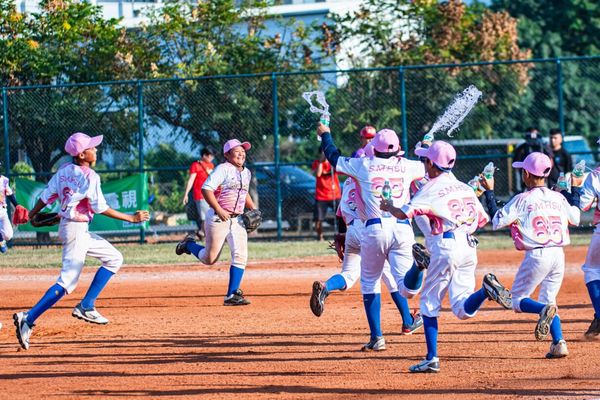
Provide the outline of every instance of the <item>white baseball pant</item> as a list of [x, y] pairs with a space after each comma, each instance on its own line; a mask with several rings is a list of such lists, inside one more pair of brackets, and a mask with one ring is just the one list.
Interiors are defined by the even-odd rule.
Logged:
[[198, 257], [201, 262], [208, 265], [212, 265], [218, 260], [226, 240], [228, 244], [231, 252], [231, 265], [241, 269], [245, 269], [247, 262], [247, 246], [248, 240], [246, 231], [241, 216], [231, 218], [227, 221], [221, 221], [212, 208], [207, 212], [205, 224], [205, 248], [199, 253]]
[[12, 224], [10, 220], [9, 216], [5, 207], [0, 207], [0, 232], [5, 240], [8, 241], [13, 238], [13, 231]]
[[79, 278], [85, 263], [86, 256], [94, 257], [100, 260], [102, 264], [101, 266], [114, 273], [118, 272], [123, 263], [123, 256], [118, 250], [105, 239], [94, 233], [89, 233], [89, 223], [72, 221], [62, 218], [59, 227], [59, 238], [61, 239], [63, 247], [62, 258], [62, 268], [57, 283], [64, 288], [67, 293], [72, 293], [78, 284]]
[[[341, 274], [346, 283], [345, 291], [353, 287], [360, 277], [361, 265], [361, 258], [360, 254], [361, 244], [361, 237], [363, 236], [365, 228], [362, 221], [355, 219], [347, 228], [345, 244], [344, 257]], [[391, 273], [390, 264], [386, 261], [383, 268], [382, 279], [386, 285], [390, 293], [398, 291], [398, 287], [394, 278]]]
[[582, 268], [584, 275], [585, 282], [586, 284], [593, 281], [600, 280], [600, 225], [594, 233], [591, 240], [587, 253], [585, 262]]
[[403, 280], [406, 273], [413, 264], [412, 246], [415, 242], [414, 233], [410, 224], [406, 223], [398, 223], [396, 218], [381, 218], [381, 222], [371, 224], [367, 221], [361, 241], [361, 293], [366, 294], [381, 293], [381, 281], [385, 260], [389, 262], [392, 276], [397, 288]]
[[564, 275], [565, 263], [565, 259], [564, 252], [562, 247], [547, 247], [525, 251], [525, 257], [517, 272], [511, 289], [513, 301], [513, 310], [516, 312], [521, 312], [520, 303], [522, 299], [531, 297], [536, 288], [540, 286], [538, 301], [544, 304], [555, 304], [557, 296], [561, 286]]
[[421, 313], [428, 317], [438, 317], [441, 309], [441, 302], [448, 291], [451, 308], [454, 314], [460, 319], [467, 319], [473, 317], [476, 313], [468, 314], [464, 311], [464, 303], [475, 290], [475, 270], [477, 263], [476, 247], [471, 247], [466, 233], [461, 232], [446, 233], [433, 236], [431, 242], [431, 259], [421, 291], [420, 302]]

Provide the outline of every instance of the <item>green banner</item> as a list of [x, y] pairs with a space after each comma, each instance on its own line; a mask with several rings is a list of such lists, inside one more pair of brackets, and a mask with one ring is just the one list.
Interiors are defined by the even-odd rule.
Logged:
[[[107, 202], [110, 207], [121, 212], [131, 214], [138, 210], [148, 210], [148, 198], [147, 175], [144, 173], [134, 175], [123, 179], [106, 182], [101, 185], [102, 191]], [[30, 210], [34, 207], [46, 185], [35, 181], [17, 178], [15, 180], [16, 188], [15, 193], [18, 203]], [[148, 229], [148, 222], [140, 224], [134, 224], [124, 221], [113, 219], [100, 214], [96, 214], [90, 226], [90, 231], [112, 231], [138, 229]], [[19, 226], [18, 230], [25, 231], [29, 231], [50, 232], [58, 230], [58, 226], [39, 228], [35, 228], [28, 223]], [[52, 205], [47, 207], [42, 210], [44, 212], [59, 212], [59, 202], [57, 201]]]

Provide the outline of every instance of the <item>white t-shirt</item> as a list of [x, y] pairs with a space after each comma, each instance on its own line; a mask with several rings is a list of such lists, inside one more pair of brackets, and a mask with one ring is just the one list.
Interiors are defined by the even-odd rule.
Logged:
[[471, 234], [488, 222], [489, 218], [471, 187], [459, 181], [452, 174], [444, 173], [435, 178], [431, 179], [420, 188], [408, 204], [404, 205], [401, 209], [409, 218], [420, 215], [426, 215], [430, 220], [432, 236], [445, 232], [456, 231]]
[[380, 207], [382, 189], [386, 180], [390, 183], [392, 190], [392, 199], [394, 206], [401, 207], [407, 202], [410, 196], [409, 190], [411, 182], [425, 176], [425, 170], [422, 162], [409, 160], [404, 158], [394, 157], [387, 159], [375, 157], [351, 158], [340, 157], [337, 162], [336, 171], [354, 178], [357, 184], [356, 188], [361, 201], [364, 205], [364, 219], [382, 218]]
[[588, 211], [592, 206], [595, 200], [597, 201], [596, 210], [595, 208], [593, 223], [596, 227], [595, 233], [600, 233], [600, 166], [587, 175], [581, 190], [580, 207], [583, 211]]
[[249, 169], [245, 168], [240, 172], [235, 165], [225, 162], [217, 166], [213, 172], [208, 177], [201, 188], [215, 192], [218, 204], [225, 210], [230, 213], [239, 214], [243, 213], [251, 179], [251, 173]]
[[13, 192], [9, 185], [9, 179], [4, 176], [0, 175], [0, 207], [6, 207], [7, 205], [6, 198], [11, 195], [13, 194]]
[[515, 246], [517, 250], [529, 250], [537, 248], [565, 246], [570, 243], [568, 224], [578, 225], [580, 221], [580, 210], [576, 207], [570, 206], [564, 196], [545, 187], [536, 187], [513, 197], [507, 204], [495, 214], [492, 221], [494, 229], [499, 229], [507, 226], [511, 226], [511, 232]]
[[107, 203], [102, 192], [100, 177], [95, 171], [88, 167], [84, 167], [69, 163], [62, 166], [50, 180], [45, 190], [41, 193], [40, 198], [45, 204], [51, 204], [58, 199], [60, 202], [60, 208], [59, 215], [63, 218], [74, 221], [81, 222], [91, 222], [94, 214], [102, 213], [110, 208]]

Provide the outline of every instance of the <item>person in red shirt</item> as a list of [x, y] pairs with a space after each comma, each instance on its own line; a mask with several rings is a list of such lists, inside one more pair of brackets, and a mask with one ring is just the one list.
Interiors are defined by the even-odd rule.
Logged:
[[312, 170], [316, 177], [316, 186], [314, 215], [315, 227], [319, 241], [323, 240], [322, 225], [322, 221], [326, 218], [327, 209], [330, 208], [335, 211], [341, 197], [340, 185], [337, 173], [333, 172], [331, 165], [326, 159], [324, 154], [321, 150], [319, 154], [319, 159], [314, 161], [312, 165]]
[[207, 210], [208, 212], [209, 206], [202, 194], [202, 186], [209, 175], [214, 169], [214, 165], [212, 161], [214, 158], [214, 153], [208, 148], [206, 147], [201, 150], [201, 159], [193, 162], [190, 167], [189, 174], [190, 174], [183, 198], [183, 202], [184, 206], [188, 204], [190, 191], [192, 191], [192, 197], [196, 207], [198, 218], [196, 221], [198, 228], [197, 235], [201, 241], [204, 237], [204, 223]]

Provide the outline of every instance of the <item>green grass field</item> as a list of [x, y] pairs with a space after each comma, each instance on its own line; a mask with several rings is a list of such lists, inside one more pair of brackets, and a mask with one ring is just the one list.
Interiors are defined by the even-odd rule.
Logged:
[[[328, 249], [327, 242], [306, 241], [262, 242], [250, 241], [249, 246], [249, 260], [299, 258], [311, 256], [334, 256], [336, 252]], [[125, 264], [134, 265], [173, 265], [194, 262], [194, 258], [190, 256], [177, 256], [174, 252], [175, 244], [171, 243], [138, 245], [132, 244], [116, 246], [124, 254]], [[8, 253], [0, 256], [0, 268], [46, 268], [59, 267], [61, 263], [61, 248], [57, 246], [40, 248], [18, 247], [10, 249]], [[506, 235], [482, 235], [478, 237], [480, 241], [479, 249], [509, 249], [514, 247], [511, 238]], [[572, 245], [579, 245], [588, 246], [592, 234], [571, 235]], [[226, 244], [221, 256], [221, 260], [229, 260], [229, 250]], [[86, 265], [94, 265], [98, 263], [95, 259], [90, 258]], [[422, 237], [416, 239], [422, 242]]]

